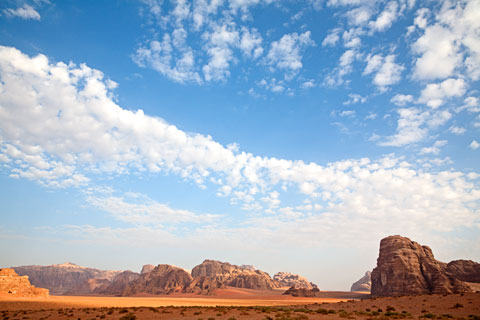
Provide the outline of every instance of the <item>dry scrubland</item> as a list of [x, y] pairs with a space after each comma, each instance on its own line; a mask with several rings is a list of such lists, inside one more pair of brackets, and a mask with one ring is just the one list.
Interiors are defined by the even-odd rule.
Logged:
[[120, 319], [124, 320], [143, 319], [169, 319], [202, 320], [221, 319], [227, 320], [242, 319], [269, 319], [273, 320], [300, 319], [368, 319], [377, 320], [400, 319], [445, 319], [480, 320], [480, 293], [409, 296], [394, 298], [375, 298], [359, 300], [348, 300], [337, 302], [341, 293], [325, 293], [323, 298], [301, 298], [272, 296], [244, 298], [236, 297], [230, 293], [230, 298], [211, 297], [205, 298], [171, 297], [145, 297], [127, 298], [105, 297], [79, 297], [53, 296], [49, 298], [22, 298], [0, 297], [0, 320], [47, 319]]

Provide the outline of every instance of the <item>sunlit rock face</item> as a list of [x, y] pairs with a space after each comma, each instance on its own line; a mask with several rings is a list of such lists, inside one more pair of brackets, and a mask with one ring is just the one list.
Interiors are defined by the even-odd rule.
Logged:
[[370, 292], [371, 290], [371, 272], [369, 271], [367, 271], [364, 276], [357, 281], [352, 284], [351, 289], [352, 292]]
[[12, 268], [20, 275], [27, 275], [33, 285], [40, 287], [49, 289], [50, 293], [55, 295], [70, 294], [86, 294], [91, 293], [99, 286], [110, 281], [118, 274], [122, 271], [104, 270], [84, 267], [71, 263], [60, 264], [45, 266], [40, 266], [36, 265], [30, 266], [21, 266]]
[[467, 292], [471, 290], [469, 285], [461, 281], [451, 274], [447, 272], [447, 264], [436, 260], [435, 259], [431, 249], [427, 246], [423, 246], [407, 238], [396, 235], [381, 239], [379, 256], [377, 260], [377, 266], [372, 272], [371, 276], [372, 284], [371, 292], [373, 296], [398, 296], [403, 295], [456, 293]]
[[49, 296], [49, 289], [39, 288], [31, 285], [28, 276], [20, 276], [16, 273], [14, 269], [9, 268], [0, 269], [0, 292], [8, 294], [13, 296], [26, 297], [45, 297]]

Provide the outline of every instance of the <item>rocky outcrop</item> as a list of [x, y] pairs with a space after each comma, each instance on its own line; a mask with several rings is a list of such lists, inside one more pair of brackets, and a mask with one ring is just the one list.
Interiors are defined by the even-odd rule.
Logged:
[[399, 236], [390, 236], [381, 240], [380, 246], [380, 250], [376, 268], [372, 271], [371, 278], [372, 283], [371, 292], [373, 296], [393, 296], [423, 294], [432, 294], [457, 293], [470, 291], [470, 287], [447, 272], [447, 264], [435, 260], [434, 256], [431, 250], [428, 246], [423, 246], [407, 238]]
[[296, 274], [294, 274], [287, 272], [279, 272], [274, 275], [273, 280], [279, 283], [280, 286], [284, 287], [289, 286], [287, 287], [292, 287], [292, 286], [299, 289], [302, 288], [309, 290], [313, 289], [314, 288], [314, 284], [308, 281], [306, 278]]
[[27, 275], [33, 285], [40, 287], [49, 289], [51, 294], [61, 295], [62, 294], [87, 294], [92, 292], [99, 285], [105, 284], [104, 280], [111, 281], [120, 271], [101, 270], [79, 266], [71, 263], [60, 264], [47, 266], [22, 266], [12, 268], [20, 275]]
[[367, 271], [363, 277], [357, 281], [352, 284], [351, 289], [352, 292], [370, 292], [371, 290], [371, 272], [369, 271]]
[[314, 284], [312, 284], [312, 288], [310, 289], [304, 288], [300, 288], [295, 286], [291, 286], [288, 290], [283, 293], [283, 295], [290, 295], [296, 297], [315, 297], [319, 296], [320, 291], [318, 287]]
[[447, 265], [446, 272], [459, 280], [467, 282], [480, 283], [480, 264], [470, 260], [456, 260], [448, 263]]
[[189, 292], [210, 293], [212, 289], [221, 288], [228, 286], [251, 289], [262, 290], [270, 290], [279, 286], [267, 273], [260, 270], [240, 267], [229, 263], [212, 260], [205, 260], [203, 263], [197, 266], [192, 269], [192, 276], [196, 282], [189, 287]]
[[130, 271], [124, 271], [115, 276], [112, 280], [92, 290], [94, 293], [98, 294], [115, 295], [119, 296], [123, 295], [128, 285], [132, 282], [138, 279], [141, 275], [137, 273]]
[[245, 269], [246, 269], [253, 271], [257, 269], [252, 265], [241, 265], [240, 268]]
[[193, 280], [192, 276], [187, 272], [184, 269], [164, 264], [160, 264], [150, 272], [142, 274], [135, 280], [131, 281], [126, 287], [122, 294], [128, 296], [128, 295], [143, 294], [145, 293], [158, 295], [161, 294], [170, 294], [176, 292], [184, 292], [186, 288], [190, 285]]
[[0, 292], [5, 294], [22, 297], [49, 297], [49, 290], [42, 288], [38, 288], [32, 285], [31, 284], [28, 276], [20, 276], [16, 273], [14, 269], [8, 268], [0, 269]]
[[148, 273], [152, 271], [155, 267], [155, 266], [151, 264], [147, 264], [142, 267], [141, 274]]

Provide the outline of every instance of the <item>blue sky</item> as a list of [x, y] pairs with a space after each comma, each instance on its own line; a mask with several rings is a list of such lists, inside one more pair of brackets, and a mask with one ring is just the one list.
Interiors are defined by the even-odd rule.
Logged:
[[351, 283], [375, 266], [380, 238], [397, 233], [431, 246], [438, 259], [446, 261], [462, 258], [480, 261], [480, 164], [480, 5], [479, 1], [349, 0], [261, 1], [257, 0], [133, 1], [100, 1], [6, 0], [0, 4], [0, 198], [2, 204], [0, 230], [1, 265], [73, 263], [100, 268], [140, 270], [142, 263], [170, 263], [190, 269], [207, 257], [237, 264], [252, 264], [268, 272], [288, 271], [301, 274], [325, 289], [348, 290]]

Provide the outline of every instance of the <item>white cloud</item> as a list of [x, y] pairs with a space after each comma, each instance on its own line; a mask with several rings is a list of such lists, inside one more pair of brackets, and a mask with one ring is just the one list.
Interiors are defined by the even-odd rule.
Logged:
[[338, 65], [330, 74], [326, 76], [324, 80], [324, 84], [328, 86], [337, 86], [345, 83], [344, 76], [352, 72], [353, 68], [352, 64], [356, 60], [362, 56], [354, 49], [347, 50], [340, 56]]
[[412, 102], [413, 102], [413, 97], [412, 95], [408, 95], [398, 94], [394, 96], [390, 101], [391, 102], [398, 106], [404, 106]]
[[339, 35], [340, 29], [337, 28], [332, 30], [331, 29], [330, 33], [326, 36], [322, 42], [322, 46], [333, 46], [337, 43], [340, 38]]
[[449, 129], [450, 132], [457, 135], [463, 135], [466, 131], [467, 130], [463, 127], [453, 126], [452, 125]]
[[346, 15], [349, 23], [356, 26], [363, 25], [365, 25], [369, 20], [372, 14], [371, 10], [367, 7], [359, 7], [348, 11]]
[[355, 115], [357, 113], [353, 110], [345, 110], [339, 113], [341, 114], [338, 114], [342, 117], [351, 117]]
[[414, 25], [419, 28], [421, 29], [425, 29], [427, 25], [428, 22], [427, 17], [428, 16], [430, 12], [429, 9], [425, 8], [420, 8], [422, 9], [417, 10], [415, 19], [414, 20]]
[[473, 140], [470, 145], [469, 145], [472, 150], [475, 150], [479, 148], [480, 147], [480, 143], [479, 143], [475, 140]]
[[396, 132], [396, 134], [388, 137], [384, 140], [379, 142], [379, 145], [384, 146], [390, 146], [399, 147], [418, 142], [428, 137], [429, 131], [438, 127], [446, 123], [452, 116], [448, 111], [442, 110], [428, 111], [423, 111], [417, 108], [402, 108], [397, 110], [399, 117]]
[[289, 72], [295, 74], [298, 70], [302, 68], [302, 51], [311, 46], [316, 46], [310, 36], [311, 34], [309, 30], [301, 34], [294, 33], [290, 34], [285, 34], [280, 40], [272, 42], [271, 47], [266, 58], [268, 64], [276, 66], [279, 69], [285, 69]]
[[391, 27], [392, 23], [397, 19], [400, 13], [398, 11], [398, 3], [395, 1], [390, 1], [385, 8], [378, 16], [376, 20], [369, 23], [370, 28], [375, 31], [384, 31]]
[[[205, 48], [210, 58], [208, 64], [204, 65], [202, 69], [206, 80], [208, 81], [215, 80], [217, 81], [226, 79], [230, 74], [229, 70], [230, 64], [234, 57], [233, 51], [232, 47], [236, 46], [239, 42], [240, 36], [233, 23], [231, 24], [215, 25], [212, 31], [204, 33], [202, 37], [206, 42]], [[245, 48], [244, 52], [248, 52], [248, 45], [245, 44]]]
[[192, 49], [187, 46], [185, 42], [186, 34], [185, 29], [174, 29], [172, 36], [165, 34], [161, 42], [154, 40], [149, 42], [147, 46], [138, 48], [133, 58], [134, 62], [143, 67], [148, 66], [176, 82], [182, 83], [189, 82], [201, 83], [202, 80], [195, 68], [195, 57]]
[[174, 209], [165, 204], [159, 203], [142, 195], [133, 195], [125, 194], [120, 196], [108, 195], [109, 196], [99, 195], [90, 195], [86, 197], [86, 202], [110, 214], [117, 220], [136, 225], [146, 225], [161, 226], [164, 224], [175, 224], [188, 222], [197, 224], [211, 222], [219, 218], [221, 216], [209, 214], [197, 214], [188, 210]]
[[306, 89], [315, 87], [316, 85], [314, 80], [310, 80], [303, 82], [301, 85], [302, 88]]
[[419, 102], [427, 105], [432, 108], [436, 108], [440, 106], [444, 103], [444, 99], [454, 97], [458, 97], [464, 95], [466, 91], [466, 82], [462, 79], [455, 79], [451, 78], [439, 83], [433, 84], [429, 84], [422, 90], [421, 95]]
[[476, 97], [471, 96], [464, 99], [464, 105], [459, 107], [455, 109], [456, 112], [460, 112], [464, 110], [466, 110], [471, 113], [479, 113], [480, 111], [480, 99]]
[[414, 76], [419, 79], [441, 79], [453, 76], [456, 70], [461, 69], [466, 70], [465, 74], [470, 78], [474, 80], [480, 79], [480, 47], [478, 44], [480, 40], [479, 32], [480, 28], [480, 4], [475, 0], [468, 0], [459, 2], [445, 1], [441, 9], [435, 16], [435, 22], [428, 26], [423, 15], [425, 11], [419, 12], [415, 23], [420, 27], [423, 27], [424, 32], [412, 46], [413, 51], [421, 56], [416, 61]]
[[366, 97], [362, 97], [361, 95], [357, 94], [349, 94], [349, 99], [342, 104], [347, 105], [361, 103], [365, 103], [367, 99]]
[[[339, 225], [355, 231], [334, 238], [346, 246], [353, 241], [371, 241], [372, 234], [365, 235], [366, 228], [379, 231], [374, 235], [379, 238], [385, 233], [434, 234], [441, 232], [455, 232], [457, 228], [472, 227], [477, 216], [480, 194], [478, 184], [461, 172], [416, 170], [412, 164], [392, 155], [375, 160], [366, 158], [341, 160], [323, 165], [317, 163], [256, 156], [233, 147], [223, 146], [208, 136], [184, 132], [160, 119], [146, 115], [141, 110], [131, 111], [123, 109], [112, 100], [112, 87], [101, 72], [84, 65], [52, 63], [42, 54], [32, 58], [13, 48], [0, 47], [0, 75], [2, 82], [0, 97], [1, 154], [4, 161], [3, 170], [30, 179], [56, 186], [77, 178], [85, 181], [71, 185], [87, 184], [94, 186], [96, 174], [113, 174], [126, 175], [139, 172], [148, 172], [159, 175], [169, 173], [209, 188], [218, 188], [218, 192], [243, 208], [256, 212], [273, 211], [266, 217], [253, 215], [237, 227], [200, 225], [183, 237], [175, 236], [172, 232], [143, 225], [170, 223], [197, 219], [208, 221], [212, 217], [170, 207], [153, 201], [139, 201], [136, 196], [107, 194], [99, 197], [94, 190], [88, 195], [90, 203], [131, 224], [139, 224], [145, 235], [160, 234], [163, 242], [169, 239], [200, 243], [225, 243], [233, 247], [269, 244], [308, 247], [320, 245], [324, 241], [338, 235]], [[398, 137], [389, 139], [390, 145], [403, 145], [417, 141], [427, 135], [427, 131], [448, 119], [448, 112], [439, 110], [400, 109]], [[310, 211], [302, 203], [279, 207], [285, 192], [295, 192], [321, 211]], [[114, 240], [118, 230], [90, 226], [76, 230], [100, 237], [105, 233]], [[124, 232], [124, 240], [135, 233]], [[304, 219], [294, 219], [299, 214]]]
[[420, 150], [420, 154], [432, 154], [436, 155], [440, 153], [440, 148], [446, 145], [448, 141], [444, 140], [438, 140], [430, 147], [425, 147]]
[[3, 10], [4, 14], [10, 17], [18, 17], [27, 20], [27, 19], [40, 20], [41, 18], [40, 14], [31, 6], [27, 4], [24, 4], [23, 7], [22, 7], [15, 9], [10, 8], [6, 9]]
[[262, 55], [263, 51], [262, 45], [262, 38], [256, 29], [250, 30], [244, 27], [242, 29], [242, 35], [240, 40], [239, 47], [245, 55], [250, 57], [257, 58]]
[[367, 75], [371, 73], [376, 72], [376, 73], [373, 79], [373, 83], [378, 86], [380, 90], [384, 91], [389, 86], [398, 83], [401, 79], [400, 75], [404, 69], [404, 66], [395, 63], [395, 55], [388, 55], [384, 57], [378, 54], [372, 56], [370, 53], [366, 58], [367, 65], [363, 73], [363, 74]]
[[369, 113], [365, 118], [365, 120], [372, 120], [376, 119], [378, 115], [375, 113]]

